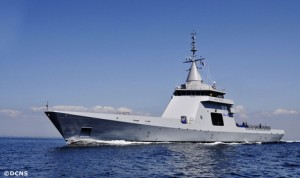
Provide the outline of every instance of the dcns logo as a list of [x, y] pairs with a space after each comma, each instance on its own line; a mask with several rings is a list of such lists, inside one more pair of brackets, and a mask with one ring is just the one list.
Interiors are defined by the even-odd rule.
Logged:
[[24, 177], [28, 176], [28, 171], [5, 171], [4, 174], [4, 176], [13, 176], [20, 177], [18, 176], [22, 177], [20, 176], [26, 176]]

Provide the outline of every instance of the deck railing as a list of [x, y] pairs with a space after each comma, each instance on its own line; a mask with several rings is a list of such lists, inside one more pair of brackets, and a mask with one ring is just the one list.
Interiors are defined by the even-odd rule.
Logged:
[[270, 126], [256, 125], [247, 125], [247, 127], [245, 127], [246, 129], [255, 130], [271, 130], [271, 127]]
[[271, 130], [271, 127], [269, 126], [264, 126], [260, 124], [258, 125], [250, 125], [242, 123], [244, 124], [241, 125], [237, 124], [237, 127], [243, 127], [249, 130]]

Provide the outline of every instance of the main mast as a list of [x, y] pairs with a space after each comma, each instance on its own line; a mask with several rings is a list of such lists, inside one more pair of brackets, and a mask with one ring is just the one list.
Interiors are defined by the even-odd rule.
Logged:
[[192, 39], [191, 48], [192, 56], [186, 59], [187, 60], [183, 63], [192, 63], [191, 66], [190, 70], [189, 68], [189, 73], [187, 78], [186, 81], [186, 87], [189, 88], [194, 88], [198, 86], [203, 82], [200, 74], [198, 71], [198, 67], [196, 63], [199, 60], [201, 65], [205, 64], [202, 61], [206, 58], [202, 58], [196, 59], [196, 51], [197, 51], [196, 47], [196, 43], [195, 41], [196, 37], [196, 33], [194, 32], [192, 32], [191, 35], [192, 35]]

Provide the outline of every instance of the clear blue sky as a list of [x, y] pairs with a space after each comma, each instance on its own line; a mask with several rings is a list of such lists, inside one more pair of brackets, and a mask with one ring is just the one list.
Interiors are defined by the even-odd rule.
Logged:
[[[28, 1], [0, 0], [0, 135], [30, 135], [46, 136], [59, 135], [43, 113], [31, 111], [33, 107], [43, 106], [48, 99], [51, 106], [82, 106], [88, 108], [96, 106], [126, 107], [138, 112], [160, 115], [167, 104], [175, 86], [184, 83], [189, 66], [181, 62], [190, 54], [190, 34], [193, 29], [197, 32], [198, 54], [206, 57], [212, 78], [220, 88], [225, 88], [228, 93], [226, 97], [232, 99], [247, 115], [249, 122], [261, 119], [275, 127], [281, 126], [285, 129], [294, 130], [290, 137], [300, 139], [294, 125], [300, 122], [300, 92], [299, 71], [300, 61], [300, 1], [263, 0], [201, 1], [152, 0], [106, 1], [44, 1], [34, 0]], [[16, 125], [21, 125], [16, 132]]]

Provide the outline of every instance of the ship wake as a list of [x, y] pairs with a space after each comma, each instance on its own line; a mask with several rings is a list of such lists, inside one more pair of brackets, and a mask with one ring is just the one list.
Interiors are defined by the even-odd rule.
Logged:
[[198, 143], [200, 144], [209, 145], [213, 145], [211, 146], [216, 145], [239, 145], [254, 144], [262, 144], [262, 142], [212, 142], [210, 143]]
[[108, 141], [104, 140], [86, 139], [70, 139], [67, 141], [67, 145], [72, 146], [94, 146], [111, 145], [119, 146], [134, 145], [143, 145], [157, 143], [167, 143], [165, 142], [138, 142], [134, 141], [118, 140], [112, 140]]

